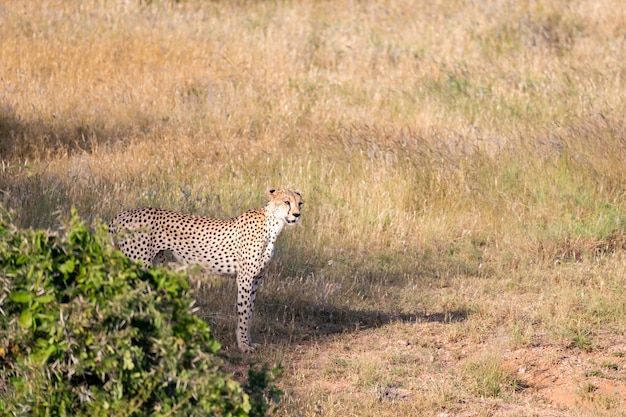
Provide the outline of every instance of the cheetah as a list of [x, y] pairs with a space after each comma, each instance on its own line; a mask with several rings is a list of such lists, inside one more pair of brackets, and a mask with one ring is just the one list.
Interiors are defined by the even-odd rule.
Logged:
[[263, 208], [250, 210], [236, 217], [228, 219], [218, 219], [184, 214], [156, 208], [142, 208], [121, 212], [109, 222], [109, 233], [116, 247], [131, 259], [141, 261], [147, 266], [163, 263], [166, 251], [171, 252], [178, 262], [198, 264], [210, 273], [236, 275], [238, 324], [236, 330], [237, 345], [244, 354], [254, 351], [259, 345], [251, 343], [250, 328], [255, 297], [260, 280], [273, 255], [275, 242], [285, 225], [293, 226], [299, 220], [303, 203], [302, 194], [298, 191], [268, 189], [270, 200]]

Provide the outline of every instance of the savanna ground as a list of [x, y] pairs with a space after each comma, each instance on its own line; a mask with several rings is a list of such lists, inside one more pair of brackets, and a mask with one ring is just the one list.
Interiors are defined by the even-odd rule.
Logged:
[[282, 363], [284, 397], [276, 413], [291, 416], [528, 416], [613, 416], [626, 415], [626, 9], [621, 0], [453, 1], [270, 1], [266, 2], [4, 1], [0, 6], [0, 200], [20, 227], [55, 228], [73, 205], [89, 221], [107, 220], [123, 209], [149, 205], [224, 218], [263, 204], [265, 186], [300, 188], [306, 200], [301, 224], [282, 233], [273, 265], [261, 286], [252, 337], [264, 346], [258, 354], [242, 357], [234, 346], [235, 287], [232, 279], [190, 274], [198, 283], [199, 311], [223, 343], [228, 369], [240, 376], [250, 363]]

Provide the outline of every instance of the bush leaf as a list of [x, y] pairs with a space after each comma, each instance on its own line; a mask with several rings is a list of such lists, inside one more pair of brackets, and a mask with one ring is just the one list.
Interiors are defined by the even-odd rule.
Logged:
[[75, 264], [73, 259], [69, 259], [58, 267], [58, 268], [61, 273], [68, 274], [73, 272], [75, 268]]
[[40, 297], [35, 297], [35, 302], [37, 302], [41, 304], [46, 304], [54, 300], [55, 298], [55, 296], [50, 294], [49, 295], [39, 296]]
[[29, 303], [32, 299], [32, 297], [30, 293], [23, 291], [16, 291], [11, 293], [9, 297], [13, 301], [17, 303]]
[[23, 328], [29, 328], [31, 327], [33, 322], [32, 317], [32, 313], [31, 311], [27, 309], [28, 310], [23, 310], [20, 316], [19, 323], [19, 325]]

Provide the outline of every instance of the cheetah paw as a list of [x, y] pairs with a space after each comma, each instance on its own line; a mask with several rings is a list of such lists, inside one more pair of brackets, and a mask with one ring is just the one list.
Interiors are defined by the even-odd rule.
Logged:
[[239, 346], [240, 350], [244, 353], [252, 353], [256, 351], [260, 346], [261, 345], [257, 343], [254, 343], [250, 344], [243, 344]]

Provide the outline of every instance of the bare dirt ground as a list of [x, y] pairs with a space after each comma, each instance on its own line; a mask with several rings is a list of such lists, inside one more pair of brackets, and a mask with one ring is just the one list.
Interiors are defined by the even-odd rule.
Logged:
[[[415, 392], [421, 388], [421, 383], [410, 380], [416, 377], [450, 387], [465, 382], [459, 376], [469, 361], [487, 351], [500, 353], [504, 367], [509, 369], [521, 385], [513, 395], [494, 398], [477, 396], [459, 397], [455, 406], [435, 414], [440, 417], [489, 415], [496, 416], [550, 416], [595, 415], [598, 410], [614, 415], [623, 415], [626, 411], [626, 337], [611, 337], [589, 352], [576, 348], [548, 346], [534, 346], [511, 350], [499, 351], [497, 338], [493, 342], [477, 343], [467, 338], [451, 341], [442, 323], [421, 323], [411, 326], [415, 336], [398, 339], [389, 339], [379, 331], [368, 331], [342, 336], [342, 340], [312, 354], [302, 347], [304, 358], [321, 362], [312, 367], [293, 362], [293, 369], [311, 369], [310, 380], [324, 381], [325, 389], [330, 393], [352, 392], [352, 395], [366, 395], [373, 390], [363, 387], [359, 390], [359, 384], [349, 370], [339, 377], [328, 378], [329, 361], [335, 361], [343, 356], [361, 357], [363, 361], [370, 360], [392, 363], [399, 356], [405, 366], [423, 368], [423, 373], [414, 376], [391, 376], [386, 386], [374, 388], [379, 399], [391, 403], [419, 398], [423, 395]], [[397, 373], [397, 369], [390, 369], [390, 374]], [[344, 354], [336, 353], [340, 348]], [[306, 387], [297, 391], [307, 391]]]
[[624, 372], [626, 361], [624, 354], [626, 350], [626, 338], [622, 336], [606, 342], [604, 347], [587, 352], [576, 349], [566, 349], [551, 347], [531, 347], [507, 353], [507, 362], [513, 368], [518, 370], [518, 375], [528, 384], [523, 396], [539, 396], [547, 403], [569, 410], [586, 410], [591, 411], [596, 407], [613, 407], [623, 413], [626, 408], [626, 376]]
[[[532, 338], [513, 339], [507, 327], [511, 322], [493, 326], [479, 314], [473, 314], [460, 309], [450, 309], [444, 314], [414, 313], [395, 314], [297, 304], [292, 312], [285, 301], [279, 303], [262, 293], [253, 330], [253, 338], [262, 345], [260, 351], [252, 355], [241, 355], [237, 349], [232, 332], [236, 318], [227, 304], [219, 314], [211, 313], [211, 305], [199, 304], [218, 339], [223, 342], [228, 371], [244, 383], [249, 364], [281, 364], [284, 372], [278, 383], [284, 394], [276, 415], [301, 416], [432, 416], [441, 417], [464, 416], [626, 416], [626, 335], [614, 328], [597, 329], [590, 339], [593, 343], [576, 345], [570, 340], [535, 332]], [[232, 281], [219, 280], [225, 287], [202, 287], [199, 293], [219, 291], [222, 299], [234, 295]]]
[[[277, 357], [284, 367], [284, 374], [279, 386], [286, 392], [283, 401], [291, 405], [278, 410], [278, 415], [344, 415], [340, 404], [358, 400], [372, 403], [372, 409], [367, 415], [431, 415], [439, 417], [469, 416], [622, 416], [626, 415], [626, 336], [607, 336], [591, 350], [540, 344], [512, 349], [497, 335], [487, 341], [477, 341], [463, 335], [455, 335], [448, 325], [435, 320], [410, 323], [392, 323], [374, 328], [360, 329], [288, 345], [265, 345], [263, 354], [250, 361], [255, 363], [262, 358]], [[466, 374], [468, 364], [486, 352], [497, 355], [500, 365], [512, 375], [518, 386], [514, 391], [494, 396], [472, 393]], [[248, 360], [227, 365], [238, 378], [245, 377]], [[429, 403], [416, 411], [411, 402]]]

